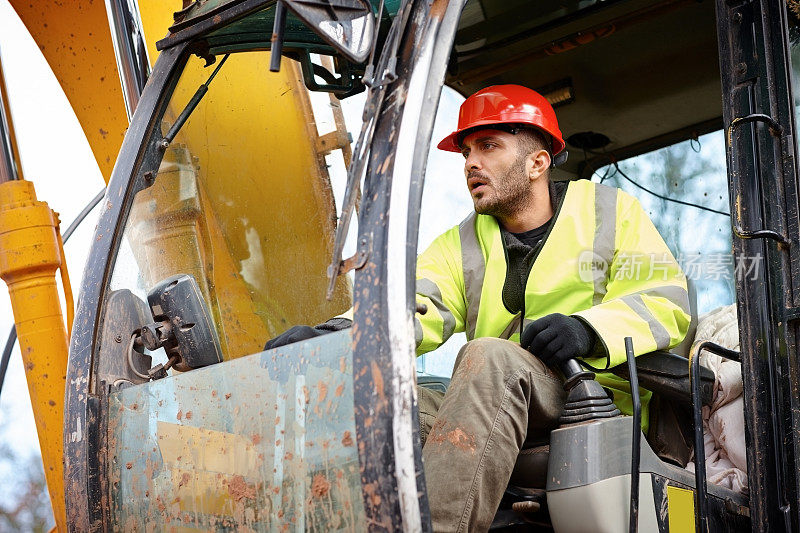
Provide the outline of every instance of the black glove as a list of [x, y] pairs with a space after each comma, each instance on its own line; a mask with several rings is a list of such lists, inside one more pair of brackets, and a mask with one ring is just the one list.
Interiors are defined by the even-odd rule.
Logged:
[[561, 363], [570, 359], [588, 354], [597, 340], [597, 336], [593, 329], [577, 318], [555, 313], [543, 317], [529, 324], [524, 330], [520, 339], [521, 346], [536, 356], [551, 368], [560, 367]]
[[263, 350], [268, 350], [320, 336], [344, 329], [352, 326], [352, 321], [345, 318], [335, 318], [313, 327], [303, 325], [295, 326], [274, 338], [267, 341]]

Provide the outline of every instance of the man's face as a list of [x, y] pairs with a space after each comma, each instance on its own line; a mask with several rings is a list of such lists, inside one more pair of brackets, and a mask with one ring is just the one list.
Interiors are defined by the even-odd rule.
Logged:
[[510, 133], [492, 129], [482, 129], [465, 136], [461, 146], [465, 161], [465, 173], [468, 188], [473, 200], [475, 211], [480, 214], [487, 214], [499, 217], [508, 216], [526, 204], [531, 194], [530, 180], [526, 174], [526, 156], [518, 147], [518, 139]]

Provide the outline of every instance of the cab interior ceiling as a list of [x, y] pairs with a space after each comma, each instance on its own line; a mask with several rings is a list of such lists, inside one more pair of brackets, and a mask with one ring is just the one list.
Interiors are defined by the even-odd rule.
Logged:
[[489, 85], [515, 83], [555, 95], [559, 86], [571, 86], [572, 97], [555, 108], [565, 140], [575, 133], [590, 131], [601, 133], [610, 139], [609, 145], [586, 153], [578, 147], [568, 145], [569, 161], [554, 173], [554, 179], [589, 177], [592, 170], [610, 162], [606, 152], [620, 160], [722, 128], [722, 103], [714, 3], [710, 0], [669, 0], [657, 2], [650, 0], [552, 0], [530, 3], [526, 0], [470, 0], [463, 11], [450, 60], [446, 84], [465, 96]]

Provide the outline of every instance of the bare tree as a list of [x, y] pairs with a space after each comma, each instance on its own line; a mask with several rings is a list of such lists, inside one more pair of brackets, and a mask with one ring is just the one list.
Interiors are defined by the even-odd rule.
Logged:
[[0, 462], [4, 472], [2, 476], [3, 490], [0, 494], [0, 531], [49, 532], [55, 524], [41, 460], [39, 454], [33, 454], [23, 457], [4, 440], [0, 444]]

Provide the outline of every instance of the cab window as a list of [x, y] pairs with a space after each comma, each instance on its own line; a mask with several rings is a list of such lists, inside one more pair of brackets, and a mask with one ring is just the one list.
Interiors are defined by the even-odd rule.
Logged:
[[733, 258], [724, 141], [723, 132], [718, 131], [677, 143], [621, 161], [602, 166], [592, 173], [592, 181], [620, 188], [638, 199], [686, 274], [696, 312], [700, 316], [717, 308], [734, 302], [735, 276], [752, 274], [757, 258]]
[[[352, 342], [349, 330], [332, 333], [322, 343], [297, 343], [278, 351], [262, 351], [265, 341], [296, 325], [319, 324], [352, 307], [352, 278], [339, 276], [331, 300], [326, 295], [336, 222], [341, 210], [349, 134], [359, 126], [348, 123], [327, 93], [310, 94], [297, 64], [285, 58], [279, 74], [270, 73], [268, 52], [231, 53], [209, 85], [209, 90], [182, 126], [179, 118], [200, 85], [206, 82], [225, 56], [211, 64], [191, 55], [148, 143], [163, 152], [157, 170], [145, 175], [145, 186], [135, 194], [125, 222], [105, 304], [98, 373], [108, 381], [108, 439], [111, 519], [114, 529], [143, 529], [150, 522], [167, 528], [231, 531], [244, 527], [256, 530], [358, 531], [366, 529], [355, 435]], [[132, 343], [121, 359], [141, 374], [153, 365], [170, 363], [163, 347], [151, 352], [137, 345], [136, 320], [153, 321], [166, 310], [149, 298], [176, 274], [194, 281], [197, 298], [206, 308], [224, 361], [199, 369], [172, 368], [149, 381], [146, 375], [135, 384], [116, 377], [109, 350]], [[185, 319], [187, 331], [202, 325]], [[178, 133], [166, 144], [170, 131]]]

